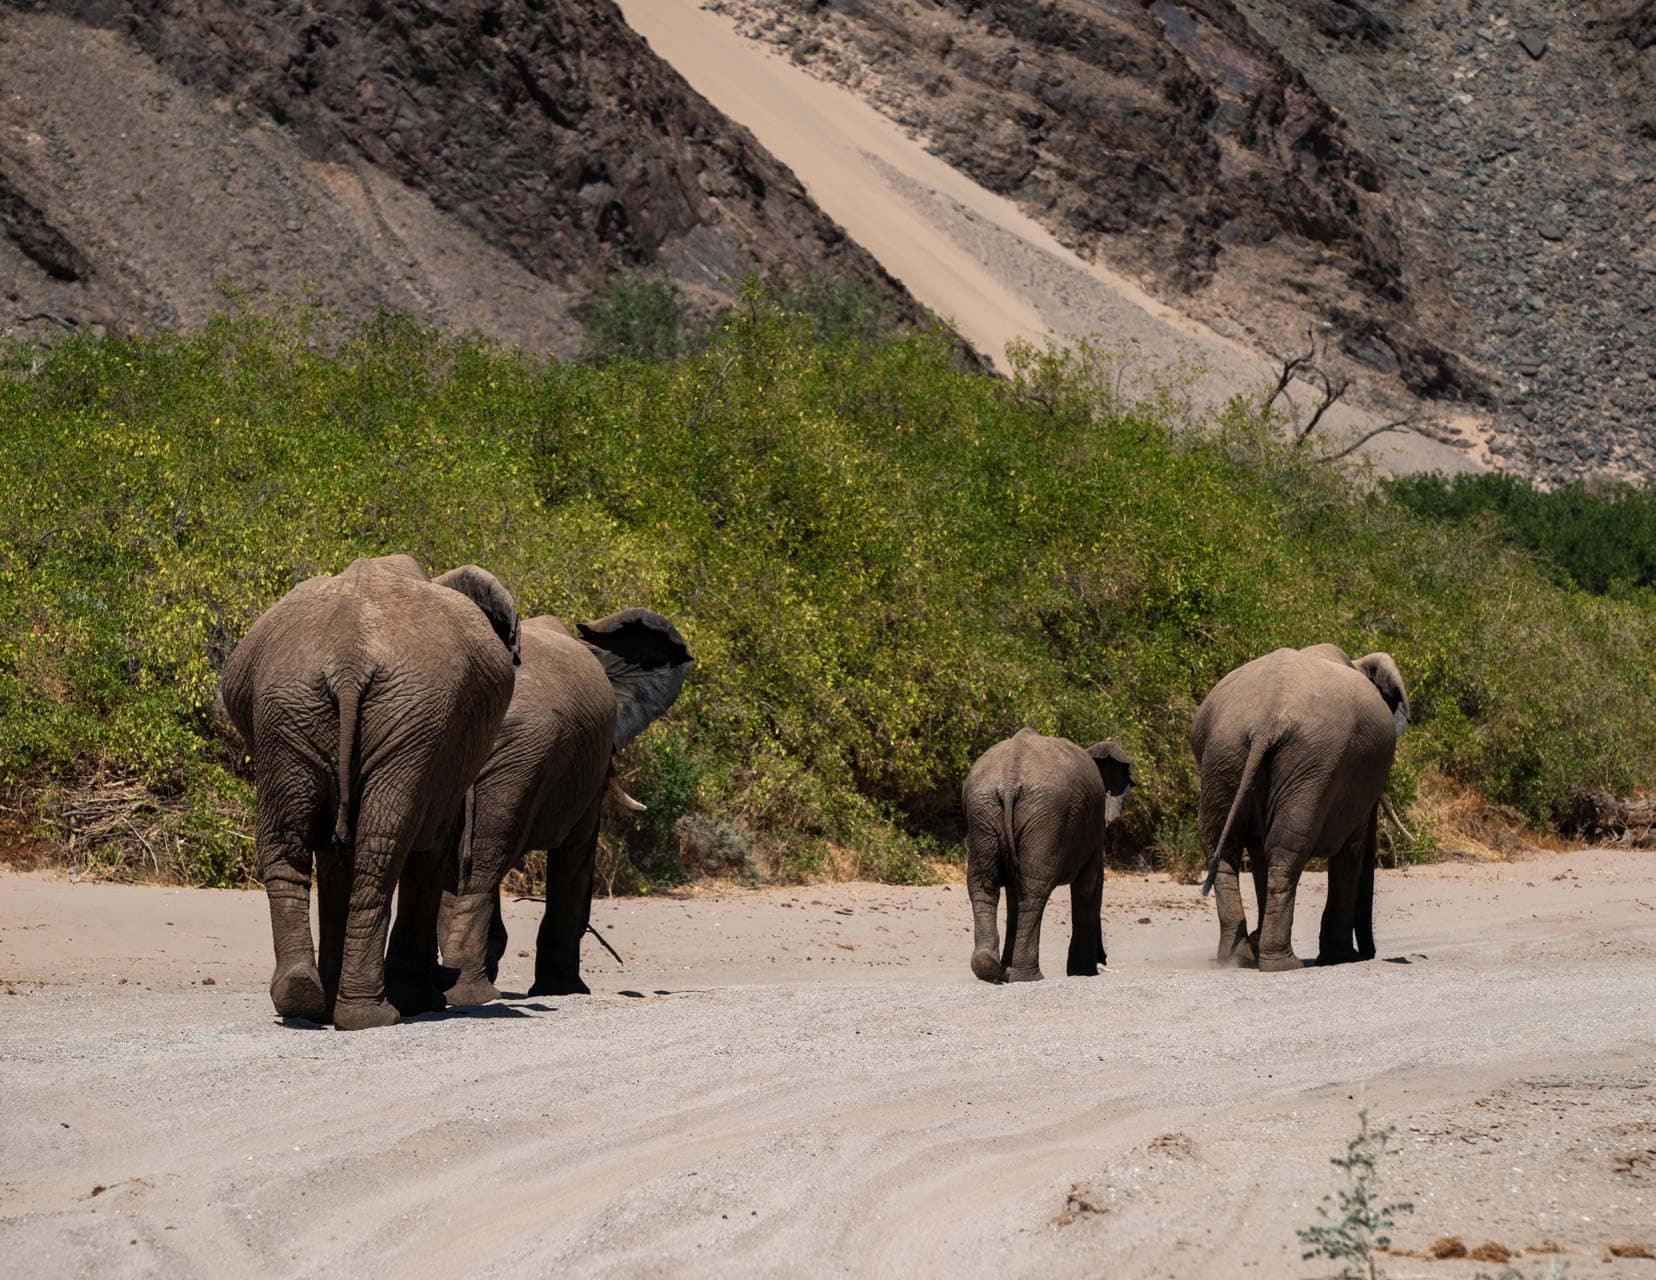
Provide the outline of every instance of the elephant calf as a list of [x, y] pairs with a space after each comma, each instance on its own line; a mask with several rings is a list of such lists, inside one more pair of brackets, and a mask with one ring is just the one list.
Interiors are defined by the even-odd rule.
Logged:
[[[962, 799], [968, 827], [968, 887], [973, 907], [975, 940], [971, 966], [975, 976], [989, 982], [1039, 980], [1040, 923], [1049, 896], [1058, 885], [1070, 884], [1073, 921], [1066, 971], [1071, 976], [1093, 976], [1106, 959], [1101, 926], [1104, 838], [1105, 826], [1117, 818], [1133, 781], [1131, 763], [1116, 743], [1107, 740], [1085, 749], [1066, 739], [1047, 737], [1027, 729], [987, 750], [971, 768], [963, 786]], [[1007, 940], [1003, 954], [996, 928], [1000, 887], [1007, 887]]]

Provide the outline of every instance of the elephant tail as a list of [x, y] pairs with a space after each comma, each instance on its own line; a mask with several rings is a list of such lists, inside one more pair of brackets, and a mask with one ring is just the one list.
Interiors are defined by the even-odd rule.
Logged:
[[352, 796], [351, 787], [352, 766], [356, 751], [362, 698], [371, 682], [371, 677], [360, 677], [352, 673], [344, 676], [334, 690], [338, 706], [339, 726], [338, 754], [336, 767], [338, 803], [333, 840], [335, 849], [342, 851], [349, 848], [352, 842], [351, 827]]
[[1237, 817], [1252, 792], [1259, 767], [1273, 742], [1273, 734], [1262, 733], [1250, 738], [1249, 752], [1223, 828], [1208, 861], [1208, 873], [1202, 892], [1204, 898], [1210, 893], [1216, 880], [1219, 863]]
[[995, 792], [999, 804], [996, 834], [1002, 882], [1010, 885], [1017, 869], [1016, 842], [1013, 821], [1015, 804], [1021, 796], [1022, 788], [1021, 783], [997, 785]]

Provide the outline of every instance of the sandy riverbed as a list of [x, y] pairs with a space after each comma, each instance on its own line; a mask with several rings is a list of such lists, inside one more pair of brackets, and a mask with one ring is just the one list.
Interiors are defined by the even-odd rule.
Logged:
[[[1293, 1230], [1308, 1223], [1361, 1106], [1399, 1131], [1388, 1188], [1419, 1206], [1398, 1231], [1398, 1248], [1419, 1249], [1444, 1234], [1511, 1249], [1556, 1244], [1573, 1277], [1656, 1275], [1656, 1261], [1604, 1260], [1607, 1245], [1656, 1244], [1656, 855], [1590, 851], [1507, 865], [1448, 865], [1381, 876], [1378, 916], [1383, 962], [1278, 976], [1211, 968], [1215, 923], [1195, 889], [1155, 877], [1112, 876], [1106, 888], [1107, 975], [996, 989], [969, 978], [969, 915], [963, 889], [847, 886], [598, 902], [594, 918], [627, 960], [623, 970], [588, 941], [591, 998], [521, 999], [356, 1035], [281, 1026], [267, 1001], [269, 931], [261, 895], [0, 877], [0, 1255], [14, 1275], [382, 1274], [1312, 1276], [1332, 1269], [1300, 1260]], [[504, 988], [524, 990], [535, 910], [514, 903]], [[1391, 1276], [1469, 1277], [1487, 1265], [1396, 1257]], [[1069, 914], [1062, 899], [1048, 915], [1044, 967], [1060, 975]], [[1322, 883], [1308, 876], [1296, 942], [1312, 950]]]

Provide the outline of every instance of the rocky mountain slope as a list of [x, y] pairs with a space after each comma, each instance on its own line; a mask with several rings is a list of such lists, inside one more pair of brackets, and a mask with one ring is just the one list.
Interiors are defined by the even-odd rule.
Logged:
[[919, 311], [877, 264], [819, 211], [790, 171], [700, 98], [626, 27], [610, 0], [357, 4], [336, 0], [259, 0], [254, 5], [168, 0], [0, 0], [0, 332], [43, 334], [81, 325], [156, 327], [197, 323], [223, 301], [221, 285], [289, 294], [305, 285], [321, 301], [359, 314], [378, 305], [410, 308], [440, 323], [477, 328], [539, 350], [570, 351], [578, 333], [570, 308], [618, 268], [662, 268], [698, 296], [716, 301], [750, 270], [781, 279], [828, 271], [868, 280], [913, 316]]
[[1440, 406], [1473, 405], [1491, 414], [1490, 452], [1498, 463], [1551, 481], [1604, 472], [1647, 476], [1656, 460], [1656, 344], [1650, 336], [1656, 290], [1656, 5], [1647, 0], [1507, 4], [1483, 0], [874, 0], [704, 0], [746, 33], [823, 77], [849, 85], [965, 174], [1014, 199], [1080, 254], [1128, 270], [1215, 327], [1278, 351], [1293, 349], [1308, 320], [1331, 334], [1347, 370]]

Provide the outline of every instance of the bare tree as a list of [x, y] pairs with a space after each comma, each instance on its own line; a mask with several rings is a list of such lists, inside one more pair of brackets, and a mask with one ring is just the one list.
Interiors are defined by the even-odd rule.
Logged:
[[[1293, 401], [1287, 390], [1296, 377], [1317, 388], [1319, 401], [1304, 423], [1292, 422], [1293, 441], [1296, 447], [1304, 447], [1330, 409], [1343, 399], [1353, 384], [1349, 376], [1332, 377], [1328, 371], [1328, 339], [1326, 334], [1319, 339], [1315, 329], [1307, 331], [1308, 349], [1303, 353], [1282, 357], [1276, 380], [1263, 405], [1268, 409], [1280, 398], [1285, 398], [1292, 409]], [[1332, 462], [1346, 457], [1371, 440], [1385, 433], [1417, 427], [1418, 419], [1412, 415], [1382, 425], [1366, 432], [1341, 449], [1320, 456], [1319, 461]]]

